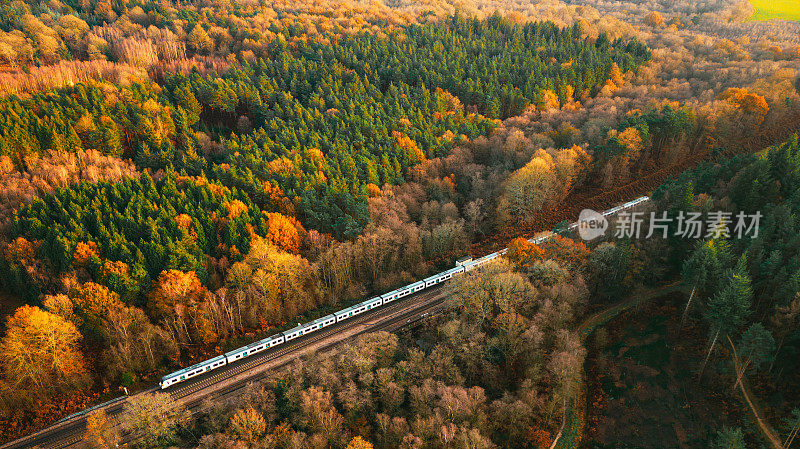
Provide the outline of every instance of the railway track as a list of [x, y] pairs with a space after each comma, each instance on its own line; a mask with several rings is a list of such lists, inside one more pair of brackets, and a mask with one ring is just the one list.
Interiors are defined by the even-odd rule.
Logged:
[[[509, 227], [507, 231], [484, 239], [471, 247], [472, 254], [480, 254], [507, 247], [510, 241], [519, 237], [528, 238], [544, 230], [552, 230], [559, 222], [576, 220], [583, 209], [604, 210], [615, 205], [646, 194], [662, 184], [670, 178], [677, 176], [708, 158], [709, 152], [704, 150], [682, 160], [641, 177], [627, 184], [605, 192], [593, 194], [571, 193], [566, 200], [559, 203], [547, 206], [530, 218], [528, 222]], [[455, 253], [444, 257], [449, 258], [456, 257]]]
[[[322, 331], [294, 340], [289, 344], [276, 347], [274, 351], [266, 351], [251, 359], [246, 359], [226, 366], [231, 368], [202, 376], [187, 384], [166, 389], [176, 401], [183, 402], [193, 415], [201, 410], [203, 398], [213, 394], [217, 398], [230, 397], [253, 382], [264, 379], [306, 353], [305, 349], [318, 343], [326, 342], [314, 352], [326, 351], [358, 335], [385, 330], [392, 331], [414, 324], [427, 317], [437, 313], [446, 307], [446, 298], [442, 285], [399, 300], [385, 308], [375, 309], [356, 318], [326, 328]], [[85, 430], [85, 414], [81, 414], [58, 429], [47, 430], [7, 444], [0, 447], [4, 449], [16, 449], [36, 447], [43, 449], [61, 449], [79, 447]], [[281, 359], [286, 358], [268, 371], [264, 370], [255, 371], [254, 374], [225, 385], [213, 391], [204, 393], [201, 397], [186, 399], [202, 391], [224, 383], [232, 378], [256, 369], [262, 365]], [[111, 417], [120, 413], [126, 401], [111, 404], [103, 410]], [[354, 333], [345, 334], [345, 338], [337, 339], [331, 337], [359, 326], [363, 328]], [[122, 444], [133, 440], [133, 436], [125, 435]], [[149, 393], [160, 389], [155, 387], [137, 394]]]
[[[273, 350], [268, 350], [243, 360], [166, 390], [177, 401], [231, 378], [255, 369], [264, 364], [296, 352], [338, 333], [344, 329], [355, 327], [380, 316], [390, 316], [407, 307], [413, 315], [418, 307], [419, 302], [438, 294], [439, 302], [445, 301], [441, 295], [441, 285], [372, 311], [350, 320], [327, 327], [322, 330], [295, 340], [291, 343], [281, 345]], [[625, 186], [599, 195], [580, 197], [576, 194], [568, 207], [549, 208], [540, 212], [530, 225], [515, 227], [513, 233], [488, 238], [472, 247], [473, 254], [495, 251], [501, 244], [505, 245], [514, 238], [523, 236], [527, 237], [540, 230], [553, 227], [558, 222], [575, 219], [583, 208], [605, 206], [627, 195], [642, 193], [664, 182], [667, 178], [678, 174], [706, 157], [705, 151], [672, 166], [666, 167]], [[80, 442], [85, 428], [85, 411], [67, 418], [67, 423], [62, 424], [63, 420], [48, 428], [1, 446], [0, 449], [18, 449], [32, 447], [59, 449], [70, 447]], [[111, 417], [121, 412], [125, 399], [103, 408]], [[381, 330], [387, 323], [358, 333]], [[157, 386], [139, 393], [157, 391]], [[326, 348], [342, 341], [338, 340], [326, 345]], [[251, 381], [256, 378], [252, 376], [246, 380]]]

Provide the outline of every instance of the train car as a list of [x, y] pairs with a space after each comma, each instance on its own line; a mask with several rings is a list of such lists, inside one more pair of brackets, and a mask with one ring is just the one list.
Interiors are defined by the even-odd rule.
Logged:
[[303, 335], [305, 326], [306, 325], [298, 323], [298, 326], [295, 327], [282, 333], [284, 337], [285, 341], [289, 342], [288, 341]]
[[366, 306], [366, 310], [370, 310], [379, 307], [383, 304], [383, 299], [379, 296], [378, 296], [365, 301], [361, 303], [361, 305]]
[[243, 347], [225, 353], [227, 363], [231, 363], [267, 349], [283, 343], [284, 338], [280, 333], [258, 341], [257, 341]]
[[405, 286], [383, 295], [381, 295], [384, 304], [398, 299], [409, 295], [415, 291], [411, 288], [413, 284]]
[[400, 293], [402, 289], [397, 289], [390, 292], [380, 295], [383, 300], [384, 304], [391, 302], [399, 298]]
[[465, 265], [465, 270], [468, 271], [488, 262], [500, 256], [499, 252], [495, 252], [490, 254], [489, 254], [478, 259], [473, 261], [471, 264]]
[[477, 260], [472, 260], [469, 262], [463, 264], [462, 267], [463, 267], [465, 272], [468, 272], [475, 268], [479, 266], [481, 262], [480, 263], [481, 259], [475, 259]]
[[326, 316], [305, 324], [301, 324], [287, 331], [282, 333], [286, 341], [288, 341], [301, 336], [318, 330], [336, 322], [336, 318], [334, 314], [331, 314]]
[[424, 279], [423, 281], [425, 284], [425, 288], [428, 288], [437, 284], [443, 281], [446, 272], [442, 272]]
[[410, 293], [415, 293], [422, 290], [426, 288], [425, 286], [425, 282], [423, 281], [419, 281], [417, 282], [412, 284], [408, 286], [410, 290]]
[[220, 355], [213, 358], [169, 374], [162, 377], [160, 384], [161, 389], [164, 389], [176, 383], [181, 382], [226, 365], [227, 361], [225, 355]]
[[336, 312], [334, 312], [337, 322], [340, 322], [347, 319], [360, 314], [367, 310], [363, 303], [360, 303], [355, 305]]
[[391, 302], [399, 298], [408, 294], [407, 288], [400, 288], [384, 294], [381, 297], [384, 304]]
[[466, 256], [456, 260], [456, 267], [460, 267], [470, 263], [474, 260], [472, 256]]
[[456, 274], [464, 271], [464, 266], [458, 266], [438, 274], [425, 279], [426, 288], [432, 286], [450, 279]]
[[336, 323], [336, 318], [334, 314], [330, 314], [323, 317], [317, 319], [306, 324], [306, 329], [305, 333], [316, 331], [332, 324]]

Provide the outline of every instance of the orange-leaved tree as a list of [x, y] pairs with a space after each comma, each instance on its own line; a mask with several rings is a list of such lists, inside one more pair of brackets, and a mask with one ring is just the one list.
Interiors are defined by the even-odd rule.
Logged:
[[251, 406], [245, 409], [240, 409], [232, 416], [230, 424], [230, 430], [241, 440], [251, 443], [256, 443], [266, 430], [266, 422], [262, 414], [257, 411]]
[[267, 228], [265, 239], [277, 247], [287, 252], [294, 254], [299, 253], [301, 241], [301, 236], [305, 231], [300, 223], [297, 219], [278, 213], [266, 213], [267, 219]]
[[195, 272], [184, 272], [179, 270], [171, 269], [162, 271], [159, 275], [149, 296], [148, 308], [151, 313], [160, 316], [184, 316], [187, 308], [201, 300], [206, 290]]
[[210, 318], [208, 309], [205, 301], [207, 291], [194, 271], [186, 272], [170, 269], [161, 272], [148, 298], [148, 311], [157, 318], [171, 327], [179, 341], [191, 341], [195, 336], [201, 339], [206, 343], [211, 343], [219, 339]]
[[535, 263], [542, 260], [545, 256], [545, 252], [540, 246], [530, 242], [524, 238], [520, 237], [511, 241], [508, 247], [508, 252], [506, 253], [506, 257], [518, 266], [524, 268], [532, 266]]
[[17, 388], [41, 392], [49, 392], [71, 386], [79, 386], [85, 383], [88, 379], [83, 356], [79, 348], [81, 335], [75, 325], [59, 316], [36, 307], [25, 305], [16, 310], [15, 314], [7, 319], [5, 336], [0, 341], [0, 367], [6, 380]]
[[122, 307], [122, 303], [118, 294], [99, 284], [92, 282], [86, 282], [76, 287], [69, 295], [73, 302], [76, 315], [82, 319], [81, 328], [86, 332], [97, 334], [100, 330], [103, 319], [108, 316], [111, 311]]

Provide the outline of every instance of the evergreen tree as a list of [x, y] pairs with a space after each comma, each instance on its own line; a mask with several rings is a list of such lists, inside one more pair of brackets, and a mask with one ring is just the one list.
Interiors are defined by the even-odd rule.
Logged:
[[701, 369], [702, 373], [713, 350], [718, 338], [722, 334], [727, 336], [737, 331], [746, 323], [746, 319], [751, 314], [752, 296], [751, 280], [747, 272], [746, 257], [742, 255], [733, 269], [728, 271], [720, 286], [717, 294], [708, 299], [704, 315], [709, 324], [714, 335], [711, 346]]

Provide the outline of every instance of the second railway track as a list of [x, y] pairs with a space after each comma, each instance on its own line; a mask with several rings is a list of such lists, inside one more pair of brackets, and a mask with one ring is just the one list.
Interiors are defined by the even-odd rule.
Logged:
[[[197, 378], [194, 382], [165, 390], [177, 401], [182, 401], [192, 414], [199, 412], [204, 397], [212, 395], [218, 398], [225, 398], [231, 396], [251, 383], [265, 378], [291, 363], [298, 358], [309, 353], [326, 351], [359, 335], [385, 330], [392, 331], [416, 322], [425, 317], [436, 313], [445, 307], [446, 298], [444, 288], [440, 286], [397, 302], [384, 309], [376, 309], [353, 320], [329, 327], [320, 333], [296, 340], [285, 346], [279, 346], [273, 351], [265, 351], [258, 357], [229, 365], [228, 369]], [[85, 429], [85, 414], [62, 427], [24, 442], [17, 440], [1, 447], [4, 449], [18, 449], [34, 447], [45, 449], [63, 449], [81, 446]], [[105, 412], [110, 416], [118, 415], [122, 410], [125, 400], [106, 407]], [[216, 385], [222, 386], [205, 393], [200, 397], [187, 400], [190, 396]], [[260, 366], [280, 359], [286, 358], [273, 367], [255, 371]], [[362, 327], [340, 339], [330, 338], [336, 335], [358, 327]], [[226, 382], [249, 371], [254, 371], [250, 376]], [[323, 343], [312, 352], [302, 350], [321, 342]], [[122, 439], [123, 445], [133, 439], [129, 434]], [[142, 393], [157, 391], [156, 387]]]

